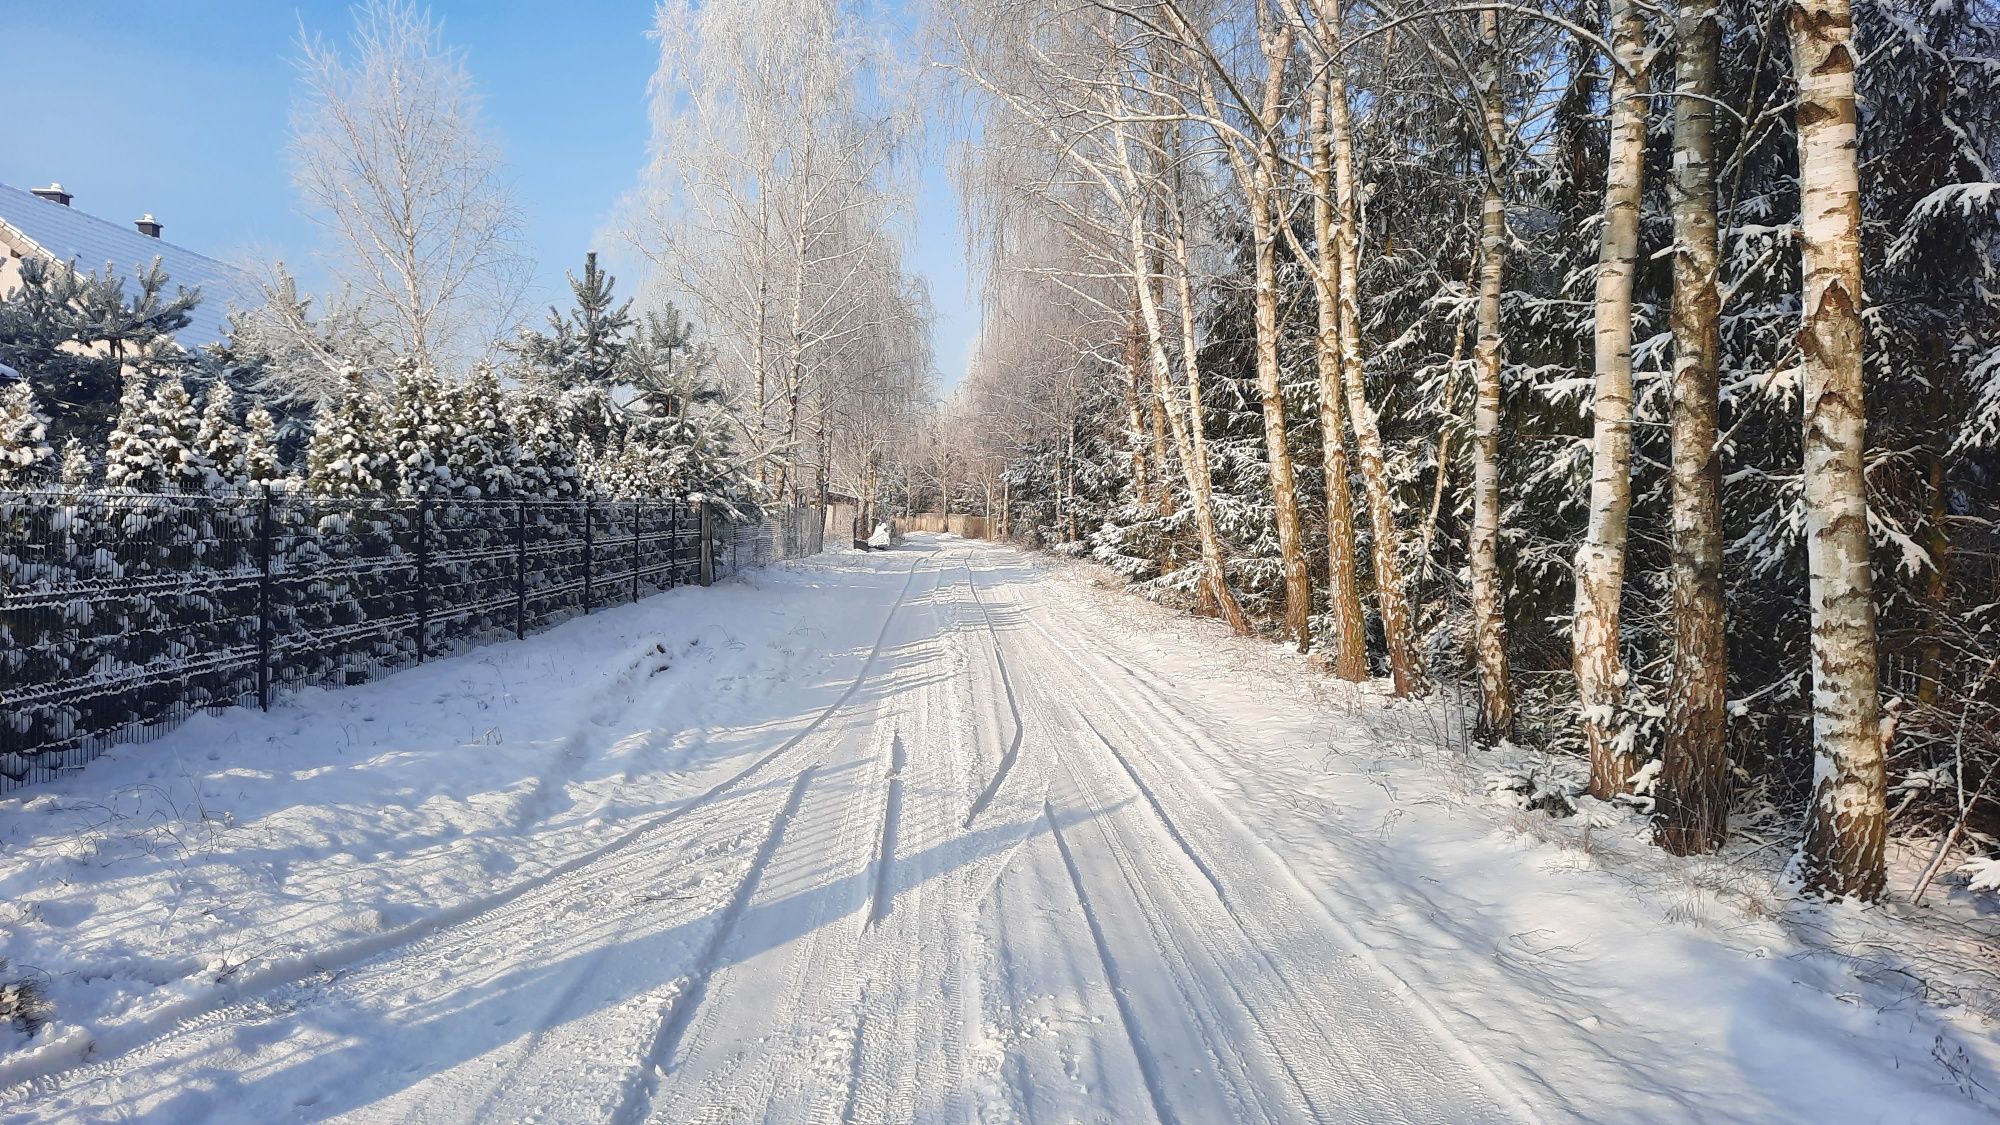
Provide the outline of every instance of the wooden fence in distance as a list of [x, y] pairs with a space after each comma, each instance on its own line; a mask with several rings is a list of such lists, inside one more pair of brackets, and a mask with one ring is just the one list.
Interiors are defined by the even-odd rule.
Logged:
[[914, 532], [947, 533], [967, 538], [989, 538], [989, 517], [955, 513], [948, 515], [941, 513], [919, 513], [913, 515], [894, 518], [894, 528], [895, 534], [902, 535]]

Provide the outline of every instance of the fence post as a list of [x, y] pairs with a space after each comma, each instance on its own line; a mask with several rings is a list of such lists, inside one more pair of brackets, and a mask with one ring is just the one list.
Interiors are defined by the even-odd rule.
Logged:
[[714, 556], [711, 507], [704, 499], [701, 504], [700, 523], [699, 584], [705, 587], [714, 584]]
[[526, 540], [525, 531], [526, 499], [524, 495], [518, 498], [515, 531], [516, 542], [515, 609], [517, 640], [525, 637], [525, 588]]
[[429, 608], [429, 520], [430, 500], [427, 494], [419, 498], [417, 509], [417, 578], [416, 601], [417, 625], [417, 659], [420, 664], [426, 659]]
[[272, 503], [270, 486], [266, 483], [261, 489], [258, 542], [260, 576], [258, 590], [258, 647], [257, 688], [260, 709], [268, 712], [270, 704], [271, 654], [272, 637], [271, 614], [272, 538]]
[[678, 584], [678, 518], [683, 502], [678, 500], [670, 501], [668, 546], [667, 587], [672, 588]]
[[592, 529], [593, 497], [586, 493], [584, 506], [583, 605], [583, 611], [586, 615], [590, 612], [593, 595], [593, 533]]
[[641, 517], [644, 501], [635, 500], [633, 504], [632, 527], [632, 555], [633, 571], [631, 583], [631, 602], [636, 603], [639, 599]]

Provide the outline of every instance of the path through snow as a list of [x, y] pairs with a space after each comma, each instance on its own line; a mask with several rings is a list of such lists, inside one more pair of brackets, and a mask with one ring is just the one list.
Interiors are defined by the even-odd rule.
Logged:
[[[521, 642], [433, 666], [294, 708], [375, 707], [390, 723], [357, 762], [295, 768], [266, 787], [192, 786], [228, 829], [176, 863], [114, 846], [73, 865], [126, 865], [52, 891], [57, 832], [88, 792], [280, 716], [224, 716], [100, 763], [50, 796], [8, 801], [0, 817], [48, 820], [0, 878], [37, 923], [67, 916], [99, 972], [57, 970], [55, 999], [83, 1009], [0, 1061], [6, 1119], [510, 1121], [1383, 1121], [1978, 1118], [1963, 1077], [1932, 1057], [1951, 1036], [1924, 1013], [1865, 1011], [1829, 995], [1782, 955], [1647, 913], [1606, 880], [1427, 790], [1410, 746], [1411, 711], [1369, 694], [1317, 705], [1199, 622], [1135, 628], [1123, 610], [1001, 546], [922, 536], [900, 551], [848, 555], [715, 591], [681, 591]], [[286, 947], [219, 971], [178, 943], [205, 932], [146, 915], [148, 886], [189, 893], [178, 877]], [[291, 856], [278, 841], [322, 792], [364, 819], [370, 786], [416, 842], [400, 849], [314, 817]], [[204, 766], [220, 777], [293, 752], [307, 727]], [[492, 726], [476, 739], [425, 711], [480, 692]], [[336, 904], [355, 893], [389, 902], [365, 933]], [[6, 947], [18, 963], [60, 959], [29, 935]], [[258, 862], [302, 866], [260, 883], [238, 878]]]

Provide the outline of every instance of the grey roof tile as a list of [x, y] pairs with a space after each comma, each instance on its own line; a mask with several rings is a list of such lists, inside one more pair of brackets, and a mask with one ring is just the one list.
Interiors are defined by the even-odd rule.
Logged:
[[201, 289], [202, 300], [191, 313], [190, 324], [175, 335], [182, 346], [192, 348], [224, 339], [229, 312], [256, 307], [262, 303], [260, 291], [249, 275], [240, 269], [162, 239], [142, 235], [133, 225], [111, 222], [0, 183], [0, 221], [61, 262], [75, 261], [81, 271], [103, 270], [107, 265], [125, 281], [128, 295], [137, 291], [135, 277], [157, 257], [169, 278], [169, 290], [176, 286]]

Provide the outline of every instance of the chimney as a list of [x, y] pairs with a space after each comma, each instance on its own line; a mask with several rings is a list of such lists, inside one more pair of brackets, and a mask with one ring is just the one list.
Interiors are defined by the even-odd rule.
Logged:
[[56, 182], [46, 187], [32, 189], [32, 194], [40, 198], [65, 206], [70, 206], [73, 197], [70, 192], [65, 191], [60, 183]]
[[150, 213], [146, 213], [139, 219], [135, 221], [135, 225], [140, 233], [156, 239], [161, 236], [162, 224]]

